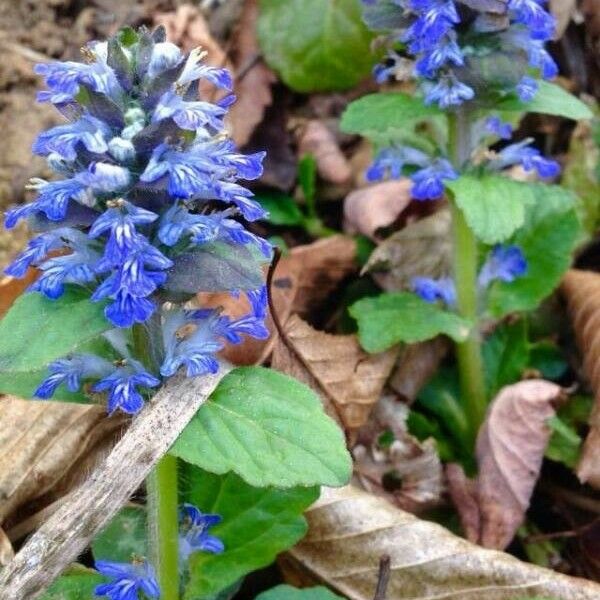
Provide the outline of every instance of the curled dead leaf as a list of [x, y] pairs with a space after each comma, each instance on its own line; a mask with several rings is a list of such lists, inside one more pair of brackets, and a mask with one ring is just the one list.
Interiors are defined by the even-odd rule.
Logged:
[[344, 204], [344, 228], [347, 233], [361, 233], [377, 241], [376, 231], [381, 228], [391, 226], [409, 205], [411, 201], [412, 182], [409, 178], [384, 182], [351, 192], [346, 198]]
[[391, 571], [387, 596], [391, 600], [512, 600], [523, 597], [547, 597], [556, 600], [594, 600], [600, 597], [600, 585], [589, 581], [570, 577], [523, 562], [507, 554], [481, 548], [455, 536], [439, 525], [421, 520], [393, 506], [383, 499], [352, 487], [337, 489], [324, 489], [320, 499], [306, 513], [309, 529], [305, 538], [288, 553], [288, 564], [299, 568], [304, 575], [325, 583], [351, 600], [372, 600], [377, 584], [380, 557], [387, 553], [391, 558]]
[[299, 156], [310, 154], [314, 156], [319, 174], [325, 180], [332, 183], [341, 185], [349, 181], [352, 175], [350, 164], [341, 150], [334, 134], [322, 120], [312, 119], [300, 131], [298, 146]]
[[600, 274], [592, 272], [582, 271], [573, 269], [568, 272], [563, 279], [562, 290], [566, 298], [577, 343], [583, 359], [583, 370], [590, 383], [595, 395], [595, 402], [590, 419], [590, 430], [584, 445], [580, 461], [577, 468], [577, 473], [580, 480], [600, 489]]
[[[304, 381], [310, 383], [312, 379], [318, 383], [317, 391], [322, 391], [335, 406], [344, 426], [349, 429], [356, 429], [365, 423], [373, 406], [378, 400], [395, 361], [397, 350], [393, 349], [381, 354], [368, 354], [362, 351], [356, 335], [334, 335], [316, 330], [296, 315], [292, 315], [287, 321], [284, 326], [286, 340], [279, 339], [274, 349], [272, 359], [272, 367], [287, 374], [296, 374], [305, 369], [311, 378], [301, 377]], [[293, 352], [287, 345], [293, 346]]]
[[409, 287], [413, 277], [422, 276], [437, 278], [446, 275], [449, 270], [449, 263], [452, 249], [450, 232], [451, 220], [449, 211], [444, 209], [430, 216], [410, 224], [381, 243], [371, 255], [363, 271], [371, 272], [381, 286], [388, 291], [401, 290]]
[[[544, 380], [528, 380], [504, 387], [493, 401], [478, 436], [476, 452], [479, 470], [475, 488], [455, 466], [448, 470], [451, 495], [454, 499], [467, 535], [485, 547], [502, 549], [508, 546], [525, 517], [534, 487], [537, 481], [551, 432], [547, 422], [555, 413], [555, 408], [564, 393], [560, 386]], [[474, 503], [478, 505], [479, 517], [474, 516]]]
[[113, 442], [126, 421], [120, 416], [107, 418], [105, 408], [100, 406], [53, 402], [29, 401], [7, 396], [0, 399], [0, 423], [11, 424], [0, 429], [0, 445], [2, 452], [0, 459], [0, 523], [9, 523], [14, 528], [17, 511], [20, 519], [27, 518], [30, 512], [39, 510], [46, 504], [53, 502], [57, 496], [64, 494], [88, 474], [90, 468], [106, 451], [106, 441]]
[[0, 568], [8, 564], [14, 557], [14, 550], [10, 541], [10, 540], [2, 528], [0, 526]]
[[557, 22], [554, 38], [559, 40], [563, 35], [567, 28], [577, 9], [577, 0], [550, 0], [550, 8], [552, 13], [555, 17]]

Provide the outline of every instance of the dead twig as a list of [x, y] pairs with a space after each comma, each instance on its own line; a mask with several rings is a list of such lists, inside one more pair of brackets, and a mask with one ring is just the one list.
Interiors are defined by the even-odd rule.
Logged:
[[391, 573], [391, 557], [388, 555], [384, 555], [380, 558], [378, 578], [375, 596], [374, 596], [373, 600], [386, 600], [388, 587]]
[[192, 379], [183, 376], [172, 378], [133, 421], [127, 432], [104, 461], [93, 471], [88, 479], [68, 496], [63, 504], [29, 540], [2, 572], [0, 578], [0, 599], [5, 600], [33, 600], [41, 595], [50, 584], [89, 544], [118, 511], [141, 484], [158, 460], [163, 456], [231, 367], [223, 366], [218, 374]]

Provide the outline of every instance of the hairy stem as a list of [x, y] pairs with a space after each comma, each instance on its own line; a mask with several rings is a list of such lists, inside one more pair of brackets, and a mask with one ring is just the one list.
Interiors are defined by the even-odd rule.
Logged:
[[[179, 600], [178, 533], [178, 490], [177, 461], [176, 457], [165, 454], [146, 479], [148, 527], [150, 552], [150, 560], [156, 570], [161, 591], [161, 600]], [[156, 363], [156, 339], [150, 328], [142, 324], [136, 324], [133, 329], [133, 341], [135, 357], [152, 371]]]
[[[454, 201], [451, 201], [453, 228], [453, 267], [457, 298], [457, 310], [460, 315], [473, 323], [471, 333], [465, 341], [457, 344], [456, 350], [460, 382], [461, 400], [466, 411], [470, 426], [472, 438], [475, 439], [485, 416], [487, 404], [481, 348], [481, 339], [478, 324], [478, 308], [477, 285], [478, 255], [477, 240], [466, 222], [463, 214]], [[468, 113], [461, 110], [449, 115], [449, 145], [451, 158], [457, 170], [463, 167], [471, 154], [471, 127]]]

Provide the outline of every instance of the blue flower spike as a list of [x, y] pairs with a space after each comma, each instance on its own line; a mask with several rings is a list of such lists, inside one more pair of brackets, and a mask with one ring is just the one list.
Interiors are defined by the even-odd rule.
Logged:
[[[178, 294], [174, 303], [169, 276], [197, 250], [218, 243], [220, 252], [257, 251], [267, 262], [273, 251], [268, 242], [246, 228], [245, 222], [260, 219], [266, 213], [243, 183], [261, 177], [265, 153], [240, 154], [228, 134], [223, 121], [236, 97], [230, 94], [217, 102], [201, 97], [199, 83], [203, 80], [229, 92], [233, 82], [227, 70], [207, 66], [199, 49], [185, 55], [174, 44], [164, 41], [164, 32], [141, 29], [124, 37], [119, 33], [108, 42], [90, 42], [83, 50], [85, 62], [52, 62], [35, 67], [48, 89], [38, 95], [38, 101], [52, 103], [67, 121], [38, 135], [32, 152], [45, 158], [58, 177], [54, 180], [33, 179], [28, 186], [38, 194], [32, 202], [8, 210], [4, 223], [8, 229], [27, 218], [39, 234], [5, 271], [15, 277], [24, 277], [32, 266], [41, 272], [31, 289], [57, 302], [69, 287], [77, 287], [89, 294], [89, 301], [101, 303], [106, 318], [114, 328], [105, 335], [111, 347], [110, 358], [83, 354], [69, 355], [53, 362], [35, 395], [49, 399], [61, 385], [73, 393], [85, 385], [89, 391], [106, 396], [109, 415], [117, 410], [132, 415], [140, 411], [147, 396], [183, 366], [190, 377], [218, 371], [217, 353], [228, 343], [241, 343], [246, 336], [266, 338], [266, 291], [261, 287], [244, 290], [252, 306], [249, 314], [234, 320], [214, 310], [185, 311], [182, 306], [195, 296], [195, 290]], [[156, 355], [165, 357], [163, 362], [148, 369], [130, 355], [132, 327], [150, 321], [162, 330], [165, 347], [156, 349]], [[121, 330], [123, 339], [115, 346], [116, 332]]]
[[186, 503], [180, 507], [180, 527], [179, 546], [180, 560], [184, 564], [194, 552], [202, 551], [217, 554], [222, 553], [225, 549], [223, 542], [218, 538], [208, 533], [208, 530], [222, 521], [222, 516], [215, 514], [204, 514], [198, 508], [191, 504]]
[[108, 598], [110, 600], [138, 600], [142, 598], [156, 599], [160, 598], [160, 591], [155, 571], [151, 564], [143, 559], [134, 558], [131, 563], [120, 563], [105, 561], [96, 561], [95, 566], [99, 573], [113, 580], [99, 585], [94, 590], [96, 596]]

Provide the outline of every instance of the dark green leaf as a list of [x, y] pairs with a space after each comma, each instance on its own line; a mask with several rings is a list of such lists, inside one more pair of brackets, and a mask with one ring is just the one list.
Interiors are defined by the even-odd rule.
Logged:
[[288, 585], [280, 585], [258, 595], [255, 600], [343, 600], [343, 597], [336, 595], [328, 589], [324, 587], [318, 587], [298, 589]]
[[117, 36], [122, 45], [126, 47], [129, 47], [137, 43], [138, 39], [138, 35], [136, 31], [131, 27], [127, 26], [119, 30]]
[[198, 552], [190, 557], [190, 578], [184, 594], [184, 600], [197, 600], [211, 596], [226, 588], [249, 573], [272, 563], [277, 555], [298, 542], [306, 534], [307, 524], [301, 513], [319, 497], [318, 488], [292, 488], [285, 490], [273, 488], [253, 488], [233, 473], [215, 475], [189, 465], [184, 465], [181, 479], [185, 482], [182, 492], [183, 500], [197, 506], [203, 513], [217, 513], [223, 517], [222, 523], [211, 529], [211, 533], [223, 541], [226, 550], [221, 554]]
[[317, 169], [316, 160], [312, 154], [306, 154], [300, 159], [298, 166], [298, 176], [300, 185], [307, 205], [314, 208], [316, 193]]
[[483, 347], [483, 355], [488, 393], [488, 398], [493, 398], [502, 387], [520, 380], [523, 372], [529, 365], [530, 351], [525, 320], [521, 319], [515, 323], [501, 325], [486, 341]]
[[435, 106], [426, 106], [421, 98], [401, 93], [380, 93], [366, 96], [351, 103], [343, 114], [341, 122], [341, 128], [343, 132], [370, 136], [387, 133], [391, 130], [405, 128], [411, 123], [441, 114], [440, 110]]
[[289, 0], [285, 2], [278, 0], [261, 0], [258, 31], [261, 48], [269, 65], [279, 73], [283, 81], [294, 90], [302, 92], [324, 91], [350, 88], [369, 75], [375, 60], [370, 47], [373, 35], [361, 21], [361, 0]]
[[500, 175], [486, 175], [479, 177], [468, 175], [462, 175], [459, 179], [448, 183], [448, 187], [452, 191], [457, 205], [463, 213], [468, 224], [478, 239], [488, 244], [493, 244], [505, 241], [518, 229], [522, 226], [525, 220], [526, 207], [535, 203], [535, 197], [531, 185], [515, 181]]
[[528, 270], [525, 276], [521, 277], [510, 283], [496, 282], [490, 290], [488, 301], [489, 310], [493, 316], [500, 317], [512, 312], [532, 310], [547, 296], [553, 291], [570, 265], [580, 232], [580, 225], [574, 209], [572, 195], [567, 191], [557, 186], [540, 185], [529, 185], [537, 201], [527, 208], [525, 225], [512, 237], [511, 242], [521, 248], [528, 262]]
[[528, 367], [540, 372], [544, 379], [553, 380], [559, 380], [569, 368], [562, 351], [554, 342], [543, 340], [530, 345], [530, 358]]
[[242, 290], [254, 290], [262, 286], [264, 282], [262, 267], [266, 259], [258, 257], [245, 246], [227, 244], [219, 242], [205, 244], [195, 251], [184, 254], [176, 258], [175, 263], [171, 270], [165, 288], [172, 292], [194, 294], [201, 291], [208, 292]]
[[125, 507], [113, 518], [109, 524], [94, 540], [92, 544], [92, 550], [95, 559], [108, 560], [116, 562], [130, 562], [133, 555], [144, 556], [148, 555], [146, 525], [146, 510], [141, 507]]
[[275, 192], [276, 193], [264, 193], [258, 194], [254, 197], [268, 213], [266, 220], [275, 225], [294, 226], [301, 226], [304, 221], [304, 216], [294, 199], [287, 195]]
[[349, 313], [357, 320], [361, 345], [369, 352], [374, 353], [384, 351], [400, 342], [414, 343], [431, 339], [440, 334], [445, 334], [457, 341], [463, 341], [469, 334], [470, 324], [459, 316], [428, 303], [413, 294], [407, 293], [385, 293], [376, 297], [363, 299], [352, 305]]
[[516, 95], [506, 99], [496, 106], [498, 110], [514, 112], [534, 112], [559, 116], [575, 120], [586, 119], [591, 119], [593, 114], [589, 107], [571, 94], [558, 85], [544, 81], [539, 81], [539, 90], [532, 102], [523, 103]]
[[289, 487], [297, 485], [343, 485], [348, 481], [351, 470], [351, 462], [342, 433], [337, 426], [324, 412], [320, 401], [312, 390], [292, 378], [268, 369], [247, 367], [237, 369], [224, 378], [217, 389], [190, 422], [171, 449], [171, 453], [194, 465], [214, 473], [235, 472], [251, 485]]
[[546, 450], [545, 456], [550, 459], [562, 463], [570, 468], [575, 468], [579, 460], [582, 442], [581, 438], [573, 427], [561, 420], [558, 416], [554, 416], [547, 422], [553, 432]]
[[91, 302], [87, 291], [77, 287], [70, 287], [59, 300], [53, 301], [38, 293], [27, 293], [19, 298], [0, 322], [0, 377], [8, 379], [13, 376], [23, 383], [29, 373], [33, 382], [50, 362], [80, 349], [112, 327], [103, 315], [103, 304]]

